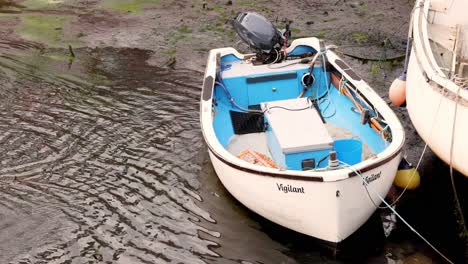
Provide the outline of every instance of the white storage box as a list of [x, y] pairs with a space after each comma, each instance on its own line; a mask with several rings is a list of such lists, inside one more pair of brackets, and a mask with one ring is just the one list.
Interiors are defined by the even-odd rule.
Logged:
[[261, 104], [262, 109], [266, 110], [265, 117], [268, 123], [267, 138], [270, 151], [275, 161], [281, 166], [291, 169], [301, 169], [301, 162], [305, 159], [315, 158], [316, 162], [326, 156], [333, 147], [333, 140], [329, 134], [319, 114], [310, 101], [306, 98], [294, 99], [270, 102]]

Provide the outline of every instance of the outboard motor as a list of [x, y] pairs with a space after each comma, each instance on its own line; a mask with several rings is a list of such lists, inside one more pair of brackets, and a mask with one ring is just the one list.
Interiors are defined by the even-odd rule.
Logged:
[[273, 24], [264, 17], [256, 13], [250, 12], [244, 12], [238, 14], [233, 21], [233, 26], [240, 38], [257, 52], [256, 60], [252, 63], [257, 64], [273, 63], [280, 62], [284, 57], [281, 51], [282, 47], [287, 45], [287, 38], [290, 37], [291, 33], [289, 29], [289, 25], [287, 25], [286, 30], [282, 32], [276, 28]]

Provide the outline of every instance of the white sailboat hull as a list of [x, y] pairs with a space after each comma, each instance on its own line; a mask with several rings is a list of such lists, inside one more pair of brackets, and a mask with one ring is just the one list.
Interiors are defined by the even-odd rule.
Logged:
[[[409, 115], [414, 126], [421, 137], [435, 153], [440, 158], [447, 164], [452, 164], [454, 168], [465, 175], [468, 175], [468, 122], [468, 107], [464, 104], [455, 102], [453, 99], [443, 94], [439, 87], [435, 84], [427, 83], [424, 75], [416, 60], [415, 56], [411, 56], [410, 62], [408, 70], [407, 88], [407, 107]], [[455, 109], [457, 113], [455, 121]]]
[[[447, 72], [452, 66], [452, 74], [455, 69], [455, 62], [459, 63], [468, 46], [468, 38], [467, 34], [468, 20], [464, 12], [468, 7], [468, 1], [417, 1], [412, 21], [413, 33], [413, 46], [408, 66], [408, 71], [406, 97], [408, 113], [414, 126], [422, 138], [435, 153], [445, 162], [452, 165], [455, 169], [468, 176], [468, 91], [458, 83], [454, 81], [453, 77], [447, 77]], [[450, 55], [457, 58], [449, 65], [436, 56], [443, 56], [434, 50], [434, 42], [444, 47], [444, 56]], [[458, 27], [461, 32], [455, 33], [450, 31]], [[427, 16], [431, 17], [428, 23]], [[440, 64], [446, 64], [443, 68]]]

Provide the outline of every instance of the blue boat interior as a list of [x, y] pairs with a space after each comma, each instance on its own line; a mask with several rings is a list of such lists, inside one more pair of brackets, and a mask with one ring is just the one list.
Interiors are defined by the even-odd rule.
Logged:
[[[350, 165], [356, 164], [385, 150], [391, 140], [391, 133], [385, 125], [385, 121], [379, 118], [378, 113], [363, 101], [362, 96], [357, 96], [356, 91], [350, 93], [354, 100], [362, 105], [368, 117], [376, 119], [386, 129], [387, 137], [373, 127], [370, 122], [362, 122], [364, 111], [358, 111], [354, 102], [332, 83], [330, 69], [325, 70], [321, 65], [315, 65], [312, 70], [314, 81], [309, 87], [303, 84], [303, 77], [309, 73], [311, 66], [307, 64], [260, 72], [254, 70], [255, 65], [245, 63], [235, 56], [231, 54], [220, 58], [220, 72], [214, 87], [212, 109], [214, 130], [220, 144], [234, 155], [239, 157], [243, 150], [250, 149], [270, 159], [280, 168], [291, 170], [305, 170], [327, 168], [330, 151], [335, 151], [339, 160]], [[247, 74], [236, 75], [228, 72], [233, 71], [242, 63], [242, 67], [252, 67], [252, 71], [246, 70]], [[292, 53], [310, 52], [310, 47], [299, 46]], [[232, 144], [240, 144], [241, 148], [237, 148]]]

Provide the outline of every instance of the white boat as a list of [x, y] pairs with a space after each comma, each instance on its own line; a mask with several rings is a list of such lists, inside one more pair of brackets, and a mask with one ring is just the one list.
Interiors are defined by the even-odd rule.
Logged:
[[419, 134], [433, 151], [445, 162], [452, 165], [456, 169], [468, 177], [468, 122], [468, 92], [467, 88], [468, 74], [468, 17], [466, 13], [468, 9], [468, 0], [418, 0], [412, 15], [412, 48], [408, 66], [406, 97], [407, 107], [411, 120]]
[[[385, 102], [343, 61], [316, 38], [303, 38], [293, 41], [286, 50], [287, 58], [281, 62], [271, 63], [258, 63], [260, 54], [242, 54], [233, 48], [221, 48], [211, 50], [208, 57], [202, 92], [200, 110], [201, 126], [213, 166], [220, 180], [228, 191], [246, 207], [273, 222], [296, 231], [334, 244], [343, 241], [367, 221], [381, 202], [379, 197], [385, 197], [391, 186], [401, 159], [401, 151], [405, 136], [400, 122]], [[311, 71], [314, 78], [307, 77]]]

